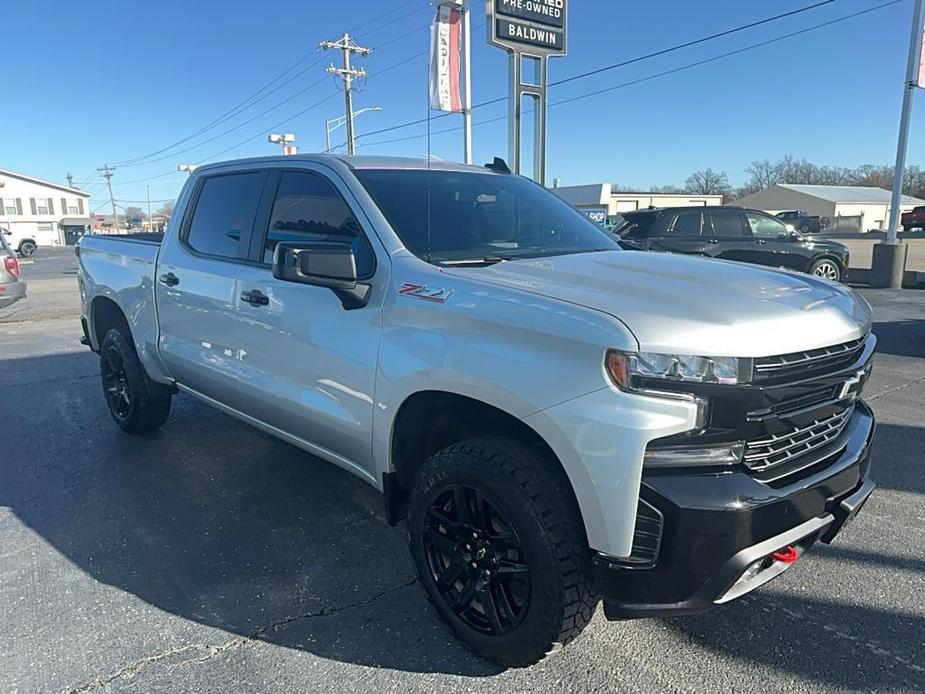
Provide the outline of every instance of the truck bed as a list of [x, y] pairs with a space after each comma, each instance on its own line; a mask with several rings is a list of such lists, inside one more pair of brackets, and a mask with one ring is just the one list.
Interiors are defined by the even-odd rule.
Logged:
[[[81, 277], [81, 295], [88, 308], [98, 298], [114, 302], [128, 319], [139, 357], [150, 373], [157, 373], [159, 365], [157, 354], [157, 322], [155, 304], [156, 263], [163, 234], [87, 235], [79, 242], [79, 258], [83, 271]], [[99, 337], [91, 333], [90, 338], [93, 349], [99, 349]]]

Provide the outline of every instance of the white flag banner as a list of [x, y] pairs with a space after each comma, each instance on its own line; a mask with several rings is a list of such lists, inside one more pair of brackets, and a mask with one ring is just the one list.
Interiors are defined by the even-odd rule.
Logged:
[[925, 89], [925, 32], [923, 32], [919, 66], [916, 85], [920, 88]]
[[463, 111], [460, 95], [461, 12], [457, 7], [439, 6], [431, 32], [430, 104], [433, 109], [457, 113]]

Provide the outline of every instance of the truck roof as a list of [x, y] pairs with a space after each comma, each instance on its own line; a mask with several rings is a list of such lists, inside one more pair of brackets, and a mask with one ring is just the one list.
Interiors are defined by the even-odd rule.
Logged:
[[281, 155], [236, 159], [208, 164], [197, 167], [196, 171], [206, 171], [213, 168], [222, 168], [232, 166], [285, 161], [289, 163], [305, 162], [310, 163], [326, 163], [339, 162], [355, 170], [387, 169], [420, 170], [428, 169], [433, 170], [487, 173], [491, 170], [481, 166], [467, 165], [453, 162], [432, 160], [428, 162], [427, 158], [419, 158], [367, 155], [350, 156], [335, 154], [318, 154]]

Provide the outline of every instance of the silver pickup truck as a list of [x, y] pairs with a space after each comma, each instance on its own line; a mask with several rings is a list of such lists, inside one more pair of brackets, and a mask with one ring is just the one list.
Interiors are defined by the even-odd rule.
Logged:
[[201, 167], [188, 179], [162, 241], [85, 236], [79, 247], [84, 342], [100, 355], [103, 393], [115, 423], [130, 434], [150, 431], [166, 422], [173, 395], [183, 392], [347, 470], [382, 492], [389, 523], [406, 519], [411, 554], [426, 595], [456, 634], [476, 651], [511, 666], [531, 663], [579, 634], [601, 598], [607, 618], [693, 614], [742, 595], [783, 572], [817, 541], [830, 542], [870, 495], [869, 451], [875, 418], [860, 397], [875, 349], [870, 306], [850, 289], [817, 277], [710, 259], [621, 251], [613, 239], [550, 192], [496, 163], [483, 168], [405, 159], [305, 155], [244, 160]]

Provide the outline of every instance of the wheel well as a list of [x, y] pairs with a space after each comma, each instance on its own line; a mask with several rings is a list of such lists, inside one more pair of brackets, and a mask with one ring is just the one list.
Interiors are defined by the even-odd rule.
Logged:
[[442, 391], [423, 391], [410, 396], [401, 406], [393, 424], [390, 451], [392, 471], [385, 474], [384, 489], [386, 500], [386, 516], [393, 525], [406, 516], [408, 496], [420, 468], [432, 454], [462, 440], [482, 435], [499, 435], [516, 440], [541, 453], [541, 458], [558, 468], [570, 492], [571, 486], [560, 463], [552, 450], [534, 430], [518, 418], [502, 410], [472, 398]]
[[98, 347], [102, 344], [103, 339], [108, 331], [113, 328], [124, 328], [126, 334], [131, 340], [131, 331], [127, 320], [121, 308], [111, 299], [104, 297], [98, 297], [92, 301], [91, 310], [91, 319]]

